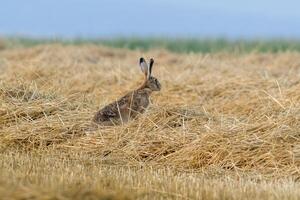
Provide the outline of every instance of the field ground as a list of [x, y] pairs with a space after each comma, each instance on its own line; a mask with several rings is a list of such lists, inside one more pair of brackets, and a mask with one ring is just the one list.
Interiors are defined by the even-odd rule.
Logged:
[[[203, 53], [185, 53], [179, 54], [161, 49], [154, 49], [150, 51], [118, 49], [89, 44], [81, 45], [42, 44], [30, 47], [2, 48], [0, 53], [0, 196], [4, 199], [300, 199], [300, 193], [300, 54], [296, 51], [287, 51], [276, 53], [251, 52], [240, 54], [227, 52]], [[140, 56], [155, 58], [154, 74], [162, 83], [162, 91], [154, 94], [148, 111], [137, 119], [122, 126], [101, 128], [97, 130], [90, 130], [91, 118], [98, 109], [136, 87], [143, 79], [137, 63]]]

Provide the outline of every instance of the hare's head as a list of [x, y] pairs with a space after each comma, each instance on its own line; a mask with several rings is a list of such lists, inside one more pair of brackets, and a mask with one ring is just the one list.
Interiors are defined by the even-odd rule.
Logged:
[[150, 59], [149, 66], [148, 65], [145, 60], [144, 58], [140, 58], [140, 65], [141, 69], [144, 74], [145, 78], [145, 80], [141, 87], [140, 87], [141, 89], [148, 88], [152, 90], [153, 91], [159, 91], [161, 90], [161, 86], [160, 82], [156, 78], [152, 76], [152, 68], [154, 63], [154, 59], [152, 58]]

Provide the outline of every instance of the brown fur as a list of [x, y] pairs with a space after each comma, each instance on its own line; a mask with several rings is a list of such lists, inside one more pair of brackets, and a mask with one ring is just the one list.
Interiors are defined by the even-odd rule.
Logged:
[[107, 105], [96, 113], [92, 121], [97, 124], [107, 126], [116, 125], [121, 123], [125, 123], [132, 119], [136, 118], [138, 114], [144, 113], [150, 102], [150, 96], [153, 91], [159, 91], [161, 88], [159, 81], [154, 77], [144, 72], [145, 77], [144, 81], [138, 89], [131, 92], [124, 96], [118, 100]]

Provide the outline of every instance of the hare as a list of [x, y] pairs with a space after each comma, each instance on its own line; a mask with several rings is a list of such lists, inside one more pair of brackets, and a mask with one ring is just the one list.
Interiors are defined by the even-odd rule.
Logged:
[[118, 100], [107, 105], [97, 112], [93, 118], [93, 122], [99, 125], [106, 126], [110, 126], [128, 122], [131, 118], [132, 119], [136, 118], [138, 114], [140, 114], [144, 112], [148, 106], [150, 102], [149, 98], [152, 92], [161, 90], [161, 85], [157, 79], [152, 76], [152, 68], [155, 60], [151, 57], [149, 64], [149, 68], [144, 58], [143, 57], [139, 59], [139, 63], [141, 70], [144, 74], [144, 81], [137, 89], [130, 92]]

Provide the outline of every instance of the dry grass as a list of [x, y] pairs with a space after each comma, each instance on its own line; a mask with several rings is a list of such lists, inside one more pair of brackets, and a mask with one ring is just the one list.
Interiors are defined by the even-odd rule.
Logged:
[[[145, 52], [112, 49], [93, 46], [62, 46], [58, 44], [38, 46], [30, 49], [13, 49], [0, 51], [0, 172], [0, 195], [10, 198], [61, 199], [85, 198], [96, 199], [160, 199], [164, 198], [225, 199], [300, 199], [299, 181], [300, 177], [300, 91], [300, 54], [291, 52], [275, 54], [247, 54], [243, 55], [223, 54], [174, 54], [161, 50]], [[162, 84], [162, 91], [153, 95], [152, 104], [147, 112], [138, 119], [123, 126], [103, 128], [95, 131], [89, 130], [91, 118], [100, 107], [114, 100], [135, 87], [143, 79], [136, 62], [140, 56], [155, 57], [154, 74]]]

